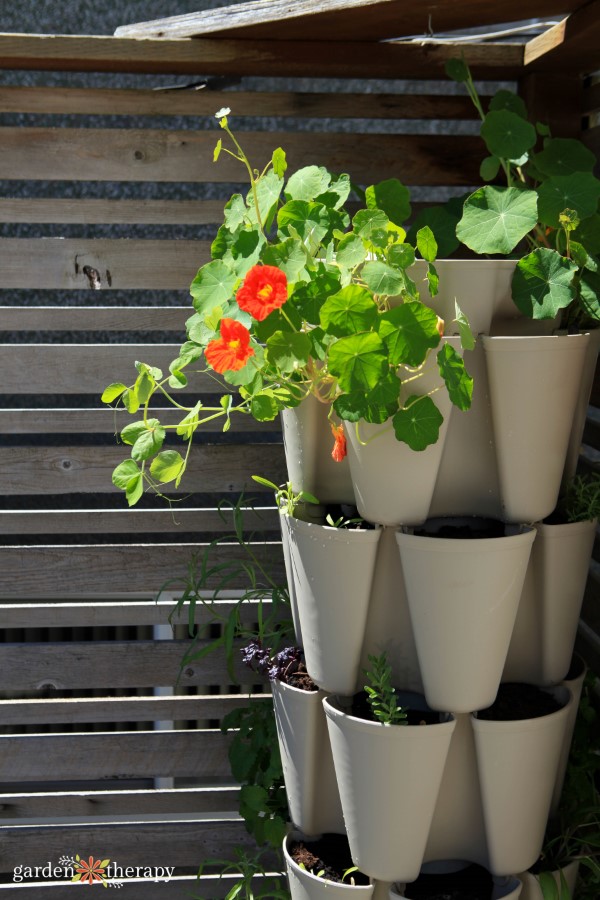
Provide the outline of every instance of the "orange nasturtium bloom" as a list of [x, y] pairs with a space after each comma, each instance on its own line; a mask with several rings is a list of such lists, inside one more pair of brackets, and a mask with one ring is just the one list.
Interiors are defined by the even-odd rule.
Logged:
[[347, 454], [346, 438], [342, 424], [338, 426], [331, 424], [331, 430], [334, 437], [334, 446], [331, 455], [334, 461], [341, 462]]
[[264, 320], [271, 312], [280, 307], [286, 302], [288, 295], [287, 278], [284, 272], [275, 266], [265, 265], [255, 265], [247, 273], [241, 286], [236, 295], [236, 299], [240, 308], [250, 314], [258, 321]]
[[249, 358], [254, 355], [254, 349], [249, 346], [250, 334], [247, 328], [241, 323], [236, 320], [224, 317], [220, 323], [220, 338], [210, 341], [205, 350], [205, 357], [210, 366], [221, 375], [227, 371], [237, 371], [244, 367]]
[[91, 884], [95, 882], [102, 882], [106, 880], [105, 872], [105, 868], [108, 864], [110, 860], [95, 860], [93, 856], [90, 856], [87, 862], [80, 860], [80, 866], [74, 871], [77, 873], [72, 880]]

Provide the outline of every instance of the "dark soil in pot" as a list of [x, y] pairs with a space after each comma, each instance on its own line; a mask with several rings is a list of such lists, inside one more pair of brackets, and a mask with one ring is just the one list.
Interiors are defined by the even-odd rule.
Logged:
[[297, 671], [290, 674], [284, 679], [281, 679], [287, 684], [298, 689], [310, 692], [317, 691], [318, 687], [306, 670], [304, 664], [302, 663]]
[[288, 844], [288, 852], [290, 856], [297, 865], [302, 867], [312, 874], [336, 883], [363, 885], [370, 885], [370, 879], [360, 871], [353, 871], [344, 878], [345, 873], [354, 866], [350, 853], [347, 837], [340, 834], [326, 833], [316, 840], [297, 840], [291, 839]]
[[443, 520], [444, 519], [434, 520], [423, 528], [414, 529], [413, 533], [418, 536], [449, 539], [485, 539], [497, 537], [504, 537], [506, 533], [505, 523], [495, 519], [478, 517], [469, 518], [462, 518]]
[[356, 506], [349, 504], [328, 504], [326, 507], [326, 519], [325, 524], [330, 526], [332, 521], [336, 527], [351, 530], [372, 530], [376, 528], [376, 525], [363, 519], [360, 515]]
[[486, 720], [505, 721], [513, 721], [541, 717], [556, 712], [562, 708], [562, 704], [551, 694], [533, 685], [522, 683], [514, 682], [501, 684], [495, 701], [491, 706], [477, 712], [477, 718]]
[[[445, 720], [445, 714], [425, 708], [423, 709], [407, 707], [407, 725], [418, 725], [437, 724]], [[350, 714], [356, 717], [369, 721], [379, 722], [373, 715], [366, 692], [362, 691], [353, 696]], [[402, 701], [401, 694], [398, 701]]]
[[404, 896], [413, 900], [491, 900], [493, 889], [493, 882], [492, 877], [488, 871], [480, 866], [473, 864], [458, 871], [445, 874], [421, 874], [416, 881], [406, 886]]

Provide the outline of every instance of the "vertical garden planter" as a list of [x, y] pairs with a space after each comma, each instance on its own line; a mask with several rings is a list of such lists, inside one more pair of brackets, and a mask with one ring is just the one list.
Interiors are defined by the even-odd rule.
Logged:
[[426, 699], [431, 708], [458, 712], [470, 712], [490, 705], [495, 699], [507, 654], [535, 532], [533, 528], [510, 526], [475, 518], [429, 519], [421, 529], [404, 529], [396, 534], [402, 564], [410, 614]]
[[505, 680], [522, 680], [537, 684], [556, 684], [566, 677], [571, 662], [596, 530], [596, 520], [560, 524], [538, 523], [527, 576], [511, 641], [504, 676]]
[[[361, 515], [369, 521], [385, 525], [420, 524], [427, 518], [440, 464], [452, 406], [447, 392], [444, 387], [435, 394], [435, 402], [444, 419], [440, 429], [438, 441], [421, 451], [414, 451], [406, 444], [397, 440], [391, 421], [379, 426], [361, 421], [356, 428], [352, 423], [345, 423], [348, 445], [348, 457], [356, 504]], [[411, 394], [426, 394], [441, 385], [435, 352], [432, 352], [423, 367], [423, 373], [416, 385], [404, 384], [400, 395], [403, 403]], [[459, 338], [446, 338], [457, 351], [461, 352]], [[406, 377], [414, 374], [407, 370]]]
[[555, 815], [558, 811], [573, 737], [575, 728], [579, 704], [587, 671], [587, 667], [581, 657], [575, 655], [570, 669], [562, 684], [569, 689], [573, 697], [573, 701], [569, 709], [561, 751], [551, 806], [550, 816]]
[[560, 489], [575, 408], [579, 395], [589, 334], [564, 335], [529, 337], [483, 337], [490, 392], [490, 399], [504, 520], [512, 522], [541, 521], [554, 510]]
[[[570, 707], [573, 701], [570, 691], [562, 686], [548, 691], [561, 705], [558, 710], [533, 718], [498, 720], [484, 719], [481, 712], [472, 716], [479, 777], [489, 857], [489, 870], [498, 875], [508, 875], [528, 869], [537, 859], [541, 851], [559, 764]], [[519, 685], [521, 696], [525, 686]]]
[[293, 841], [298, 840], [303, 835], [291, 834], [286, 837], [283, 844], [283, 851], [288, 877], [288, 881], [292, 900], [339, 900], [378, 900], [383, 900], [380, 891], [378, 895], [374, 894], [374, 884], [360, 885], [352, 885], [349, 881], [345, 883], [339, 883], [327, 878], [327, 873], [323, 869], [323, 875], [314, 874], [296, 863], [290, 854], [290, 847]]
[[339, 796], [322, 702], [325, 693], [321, 691], [304, 691], [277, 680], [272, 683], [273, 700], [284, 779], [292, 823], [306, 835], [314, 835], [324, 832], [342, 832], [344, 827]]
[[337, 528], [304, 522], [288, 516], [286, 523], [289, 535], [290, 562], [307, 669], [314, 681], [325, 690], [351, 696], [357, 688], [360, 670], [360, 660], [377, 549], [381, 528], [359, 529]]
[[285, 456], [289, 480], [292, 484], [294, 491], [306, 491], [317, 497], [322, 503], [354, 503], [354, 495], [347, 459], [336, 463], [331, 456], [333, 441], [330, 424], [327, 415], [330, 407], [321, 403], [313, 396], [308, 396], [296, 407], [283, 410], [281, 416]]
[[[422, 862], [455, 721], [450, 715], [436, 724], [418, 725], [384, 725], [351, 715], [351, 702], [329, 697], [323, 701], [326, 714], [337, 780], [352, 857], [358, 867], [372, 878], [389, 882], [414, 880], [418, 875]], [[399, 701], [411, 706], [412, 698], [399, 694]]]

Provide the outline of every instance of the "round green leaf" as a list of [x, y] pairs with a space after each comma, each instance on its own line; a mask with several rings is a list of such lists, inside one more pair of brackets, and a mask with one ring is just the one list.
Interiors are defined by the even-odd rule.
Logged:
[[471, 405], [473, 389], [473, 379], [466, 370], [462, 358], [449, 343], [445, 343], [437, 355], [437, 362], [440, 373], [446, 385], [451, 402], [461, 410], [468, 410]]
[[380, 320], [379, 334], [388, 349], [390, 366], [396, 367], [401, 364], [416, 367], [422, 364], [429, 349], [437, 347], [440, 340], [440, 335], [437, 329], [437, 313], [419, 302], [407, 302], [382, 314]]
[[417, 248], [423, 258], [430, 263], [435, 260], [438, 250], [437, 244], [433, 232], [429, 226], [425, 225], [418, 230], [417, 235]]
[[213, 260], [199, 270], [190, 287], [190, 293], [194, 300], [194, 306], [198, 312], [207, 312], [224, 303], [233, 293], [238, 277], [227, 265], [220, 260]]
[[553, 138], [545, 141], [543, 149], [532, 158], [536, 168], [546, 176], [567, 175], [577, 172], [592, 172], [596, 162], [594, 154], [583, 144], [578, 140], [566, 138]]
[[123, 394], [127, 390], [127, 386], [121, 383], [112, 383], [104, 390], [101, 396], [101, 402], [107, 403], [111, 403]]
[[282, 407], [278, 404], [273, 391], [268, 390], [264, 390], [252, 397], [251, 404], [251, 413], [254, 419], [258, 421], [271, 421], [275, 419]]
[[369, 331], [376, 324], [378, 317], [378, 308], [369, 291], [355, 284], [350, 284], [337, 293], [329, 297], [322, 306], [320, 312], [320, 320], [322, 328], [327, 332], [337, 337], [343, 337]]
[[339, 242], [336, 253], [336, 262], [340, 265], [351, 269], [363, 262], [368, 254], [361, 238], [352, 232], [343, 237]]
[[153, 428], [160, 425], [159, 420], [153, 418], [147, 420], [147, 423], [142, 420], [131, 423], [124, 427], [120, 435], [123, 442], [129, 445], [134, 445], [140, 436], [146, 432], [149, 428]]
[[575, 297], [576, 291], [572, 283], [578, 266], [552, 249], [538, 248], [518, 262], [512, 281], [512, 296], [517, 307], [525, 315], [534, 319], [554, 318], [562, 308], [567, 307]]
[[167, 450], [159, 453], [152, 462], [150, 469], [152, 476], [162, 483], [166, 483], [178, 478], [184, 467], [184, 459], [177, 451], [171, 450]]
[[540, 221], [548, 227], [559, 228], [559, 215], [567, 208], [575, 211], [581, 220], [593, 215], [597, 209], [600, 196], [600, 181], [590, 172], [583, 172], [567, 175], [559, 175], [551, 177], [540, 186], [538, 191], [539, 197], [538, 207]]
[[525, 235], [534, 228], [537, 222], [537, 196], [535, 191], [485, 186], [472, 193], [464, 203], [463, 215], [456, 228], [457, 237], [468, 247], [479, 254], [501, 254], [508, 255]]
[[498, 174], [500, 167], [500, 160], [494, 156], [487, 156], [482, 162], [480, 166], [480, 177], [485, 181], [493, 181]]
[[584, 270], [581, 277], [579, 288], [581, 300], [581, 304], [587, 316], [596, 321], [600, 320], [600, 273], [588, 270]]
[[457, 82], [466, 82], [469, 78], [469, 70], [466, 63], [461, 58], [453, 58], [447, 60], [445, 64], [445, 71], [448, 77]]
[[366, 262], [361, 271], [361, 275], [370, 290], [375, 294], [389, 296], [396, 296], [401, 293], [405, 285], [403, 273], [381, 261], [377, 260]]
[[297, 239], [290, 237], [280, 243], [267, 246], [262, 255], [262, 261], [266, 264], [278, 267], [285, 273], [289, 283], [307, 280], [308, 276], [306, 272], [307, 254], [306, 250]]
[[573, 234], [573, 238], [579, 243], [583, 245], [590, 254], [600, 254], [600, 215], [595, 214], [587, 218], [580, 224]]
[[289, 331], [277, 331], [267, 340], [267, 360], [284, 374], [290, 374], [306, 366], [310, 354], [311, 344], [309, 337], [305, 334]]
[[400, 225], [411, 215], [410, 195], [408, 190], [397, 178], [391, 178], [374, 185], [367, 187], [365, 194], [365, 201], [368, 209], [378, 209], [384, 211], [391, 222]]
[[383, 211], [375, 209], [371, 210], [359, 210], [353, 218], [353, 230], [363, 238], [370, 239], [373, 234], [382, 231], [385, 235], [387, 243], [387, 227], [389, 223], [389, 219]]
[[491, 155], [506, 159], [515, 160], [521, 157], [536, 144], [537, 137], [535, 128], [518, 114], [508, 109], [498, 109], [488, 113], [481, 127], [481, 134]]
[[527, 118], [527, 109], [523, 99], [513, 92], [506, 90], [500, 90], [490, 99], [489, 110], [493, 111], [507, 110], [525, 119]]
[[313, 165], [301, 169], [292, 174], [289, 179], [284, 192], [286, 199], [301, 200], [312, 200], [327, 190], [331, 180], [331, 176], [324, 167], [318, 167]]
[[127, 459], [117, 466], [112, 473], [112, 483], [121, 490], [126, 490], [127, 486], [131, 479], [140, 474], [140, 470], [135, 461], [131, 459]]
[[338, 378], [340, 386], [343, 391], [363, 390], [372, 390], [388, 370], [387, 359], [383, 342], [377, 334], [371, 333], [354, 335], [340, 339], [331, 345], [329, 352], [329, 371]]
[[316, 246], [327, 233], [329, 226], [329, 220], [326, 209], [323, 204], [298, 200], [293, 200], [287, 202], [279, 211], [277, 215], [278, 226], [283, 235], [289, 235], [292, 227], [308, 246]]
[[337, 414], [344, 420], [353, 422], [363, 419], [367, 422], [375, 424], [383, 424], [397, 411], [400, 387], [400, 381], [393, 372], [389, 372], [371, 391], [356, 391], [340, 395], [334, 402], [333, 406]]
[[392, 420], [397, 440], [404, 442], [413, 450], [418, 451], [424, 450], [428, 446], [437, 442], [440, 428], [443, 422], [443, 417], [430, 396], [413, 396], [406, 402], [405, 406], [394, 415]]
[[139, 435], [132, 448], [131, 455], [134, 460], [141, 461], [147, 459], [159, 450], [164, 442], [166, 435], [164, 428], [158, 424], [151, 426]]

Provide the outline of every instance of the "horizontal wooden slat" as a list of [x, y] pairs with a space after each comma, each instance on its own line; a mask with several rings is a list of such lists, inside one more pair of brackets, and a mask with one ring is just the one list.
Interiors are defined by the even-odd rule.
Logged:
[[[136, 625], [167, 625], [171, 612], [174, 625], [188, 625], [189, 611], [187, 606], [178, 614], [174, 614], [175, 598], [181, 594], [181, 586], [174, 582], [167, 594], [161, 594], [160, 598], [149, 600], [106, 600], [100, 597], [76, 602], [53, 602], [23, 601], [19, 603], [2, 603], [0, 610], [0, 622], [4, 628], [35, 628]], [[220, 617], [227, 617], [239, 600], [238, 592], [228, 592], [236, 595], [230, 599], [221, 599], [227, 592], [221, 592], [217, 601], [210, 597], [210, 608], [199, 601], [194, 608], [193, 621], [197, 624], [206, 624], [213, 619], [212, 605]], [[242, 622], [256, 621], [258, 600], [245, 600], [239, 611]], [[267, 598], [259, 601], [267, 611], [271, 602]]]
[[[172, 721], [214, 719], [219, 719], [234, 709], [246, 704], [248, 697], [238, 694], [234, 695], [134, 697], [107, 697], [88, 699], [53, 700], [47, 698], [43, 700], [0, 700], [0, 726], [97, 722]], [[253, 697], [260, 702], [270, 702], [270, 696], [257, 694]], [[0, 796], [0, 815], [6, 812]]]
[[0, 825], [7, 820], [30, 818], [53, 817], [87, 817], [135, 815], [141, 816], [180, 813], [229, 812], [236, 809], [238, 803], [239, 787], [201, 787], [199, 788], [111, 791], [92, 791], [0, 794]]
[[0, 245], [1, 288], [25, 289], [162, 290], [185, 290], [189, 295], [189, 286], [201, 265], [210, 260], [210, 243], [205, 241], [182, 240], [84, 239], [44, 238], [1, 238]]
[[[3, 150], [0, 160], [0, 179], [36, 180], [103, 181], [230, 182], [244, 180], [244, 172], [239, 162], [224, 154], [217, 165], [212, 161], [217, 132], [97, 129], [6, 127], [0, 130], [0, 140]], [[481, 140], [475, 136], [363, 134], [358, 142], [356, 135], [328, 131], [321, 141], [316, 133], [285, 133], [251, 132], [243, 134], [243, 146], [248, 157], [257, 168], [262, 168], [271, 157], [274, 148], [281, 146], [286, 150], [290, 171], [315, 163], [315, 146], [319, 146], [318, 163], [335, 172], [348, 172], [356, 182], [381, 180], [395, 175], [407, 184], [458, 185], [477, 183], [481, 157]]]
[[[23, 511], [18, 509], [0, 512], [0, 535], [60, 534], [91, 534], [106, 533], [113, 534], [172, 533], [193, 532], [223, 534], [232, 534], [233, 526], [229, 520], [224, 520], [216, 509], [173, 509], [166, 508], [154, 510], [125, 509], [121, 510], [81, 510], [53, 511], [47, 510]], [[253, 511], [248, 509], [244, 516], [245, 527], [252, 531], [279, 530], [278, 512], [274, 509]]]
[[[111, 480], [111, 472], [128, 454], [123, 446], [107, 447], [66, 447], [29, 448], [24, 454], [22, 447], [0, 448], [0, 491], [5, 495], [17, 496], [41, 494], [111, 492], [117, 491]], [[236, 492], [248, 489], [258, 492], [259, 487], [251, 478], [252, 474], [263, 475], [279, 485], [286, 480], [286, 470], [282, 445], [269, 444], [245, 445], [242, 453], [236, 445], [210, 446], [198, 444], [191, 452], [186, 473], [178, 489], [165, 485], [166, 490], [181, 494], [193, 490], [205, 492]]]
[[576, 71], [582, 73], [594, 73], [600, 66], [600, 0], [583, 3], [562, 21], [528, 43], [525, 49], [525, 65], [535, 63], [538, 69], [552, 72], [559, 71]]
[[8, 331], [96, 331], [182, 331], [182, 341], [185, 334], [185, 322], [194, 312], [191, 302], [188, 306], [172, 307], [108, 307], [96, 306], [74, 307], [26, 307], [8, 306], [0, 307], [0, 329]]
[[[258, 41], [214, 39], [138, 40], [100, 36], [0, 34], [0, 67], [8, 69], [168, 73], [219, 75], [269, 75], [354, 78], [358, 77], [373, 78], [426, 78], [439, 77], [448, 58], [456, 56], [458, 47], [451, 44], [390, 43], [333, 41], [328, 45], [326, 54], [320, 41]], [[475, 74], [492, 73], [500, 67], [504, 77], [515, 77], [523, 68], [523, 44], [492, 45], [484, 43], [460, 45], [460, 51]], [[421, 16], [417, 31], [423, 31], [423, 21]], [[560, 11], [564, 12], [566, 4], [560, 3]]]
[[[201, 661], [187, 663], [182, 671], [181, 664], [184, 655], [191, 647], [191, 641], [178, 640], [136, 641], [78, 641], [14, 643], [0, 644], [0, 682], [3, 690], [9, 691], [90, 689], [174, 687], [180, 692], [188, 686], [226, 683], [228, 679], [226, 661], [222, 652], [210, 652]], [[238, 645], [233, 655], [233, 673], [238, 681], [252, 682], [257, 680], [242, 663]], [[204, 651], [210, 642], [198, 641], [195, 645], [195, 651]]]
[[162, 824], [135, 823], [87, 825], [15, 826], [0, 830], [0, 858], [2, 871], [11, 871], [17, 865], [43, 866], [49, 860], [57, 860], [67, 852], [93, 853], [96, 858], [109, 858], [121, 865], [146, 866], [166, 865], [198, 868], [201, 862], [213, 858], [234, 858], [233, 851], [236, 846], [256, 850], [255, 840], [246, 833], [243, 822], [217, 819], [197, 822], [189, 821], [166, 827]]
[[[0, 88], [0, 112], [38, 113], [42, 114], [135, 115], [212, 116], [221, 107], [230, 106], [235, 114], [244, 116], [333, 118], [432, 119], [472, 119], [477, 117], [477, 112], [468, 97], [434, 94], [371, 93], [367, 94], [338, 92], [333, 93], [303, 92], [285, 93], [261, 91], [220, 92], [209, 90], [194, 89], [182, 90], [96, 89], [12, 86]], [[199, 203], [188, 201], [198, 207]]]
[[[174, 876], [167, 882], [142, 879], [127, 879], [126, 884], [128, 900], [186, 900], [191, 897], [210, 897], [210, 900], [220, 900], [227, 897], [236, 883], [236, 875], [227, 874], [220, 878], [216, 875], [202, 876], [200, 880], [191, 875]], [[4, 900], [73, 900], [72, 884], [66, 883], [42, 881], [37, 884], [30, 883], [17, 886], [13, 884], [0, 884], [0, 897]], [[260, 876], [256, 876], [252, 885], [254, 890], [268, 889]], [[177, 829], [170, 825], [170, 829], [176, 837]], [[279, 883], [285, 883], [285, 876], [280, 876]], [[251, 840], [248, 840], [248, 847], [251, 848]]]
[[[202, 551], [202, 544], [155, 544], [141, 545], [116, 545], [38, 546], [0, 547], [0, 599], [14, 601], [20, 598], [75, 598], [94, 589], [108, 594], [157, 593], [169, 580], [187, 577], [188, 566], [194, 554]], [[277, 544], [255, 544], [252, 552], [278, 584], [285, 584], [281, 547]], [[210, 556], [215, 564], [245, 557], [235, 545], [219, 545]], [[247, 578], [235, 577], [228, 588], [247, 588]]]
[[151, 777], [228, 778], [230, 773], [227, 751], [230, 739], [218, 730], [200, 730], [170, 731], [164, 730], [109, 733], [0, 736], [0, 781], [7, 782], [78, 780], [121, 777]]
[[94, 223], [184, 225], [222, 223], [224, 200], [120, 200], [79, 198], [75, 199], [53, 198], [5, 198], [0, 200], [0, 222], [21, 223], [65, 223], [89, 225]]

